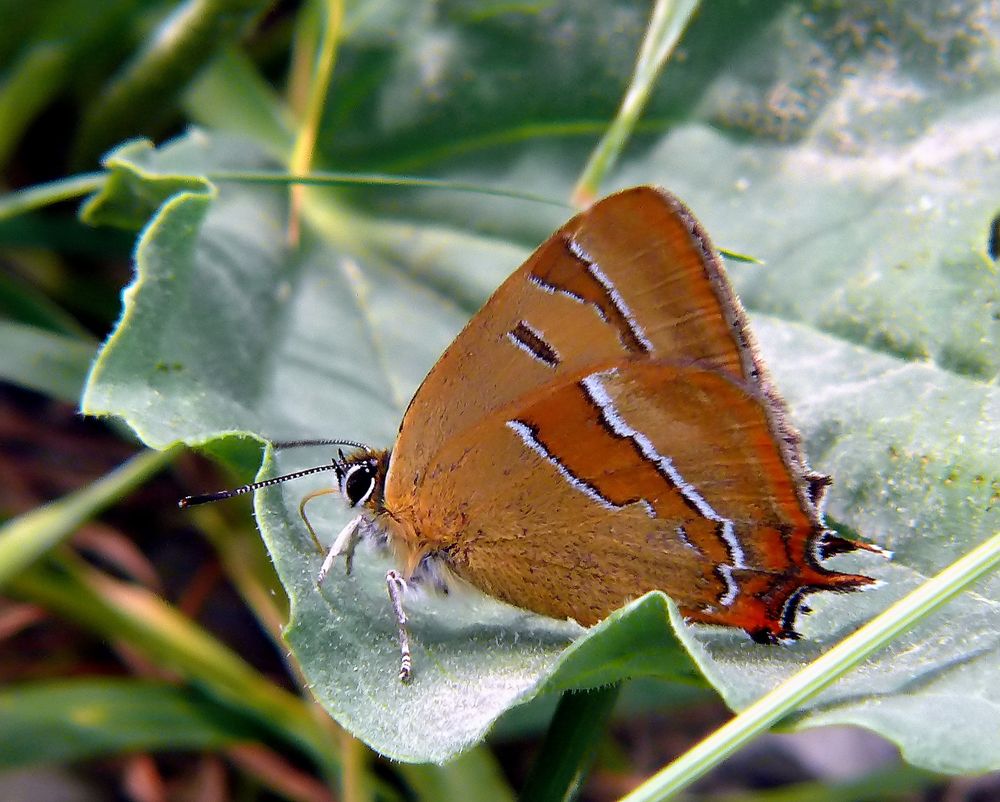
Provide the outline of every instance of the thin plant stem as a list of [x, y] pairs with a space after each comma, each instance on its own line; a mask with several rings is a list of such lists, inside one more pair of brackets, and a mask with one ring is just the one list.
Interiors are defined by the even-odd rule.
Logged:
[[[290, 160], [290, 172], [295, 175], [307, 175], [313, 161], [319, 126], [334, 68], [343, 18], [343, 5], [341, 0], [327, 0], [324, 4], [323, 29], [303, 117]], [[288, 228], [288, 241], [293, 248], [299, 243], [301, 207], [304, 199], [305, 186], [301, 184], [291, 186]]]
[[551, 802], [574, 799], [586, 777], [622, 685], [618, 683], [589, 691], [566, 691], [561, 697], [542, 746], [519, 798], [521, 802]]
[[107, 174], [102, 172], [80, 174], [25, 188], [0, 196], [0, 221], [7, 220], [56, 203], [90, 194], [100, 189], [107, 180]]
[[370, 757], [370, 752], [366, 746], [346, 730], [341, 729], [339, 735], [340, 756], [342, 763], [341, 786], [341, 799], [345, 802], [369, 802], [371, 795], [368, 780], [367, 764]]
[[625, 797], [621, 802], [657, 802], [668, 799], [690, 785], [744, 745], [767, 730], [803, 703], [917, 622], [945, 603], [1000, 563], [1000, 531], [991, 538], [924, 583], [746, 709]]
[[597, 196], [599, 185], [618, 157], [635, 127], [663, 66], [675, 47], [698, 5], [698, 0], [657, 0], [636, 63], [631, 82], [624, 96], [616, 116], [592, 153], [573, 191], [572, 202], [575, 207], [588, 207]]
[[204, 175], [206, 179], [218, 182], [236, 182], [256, 184], [296, 184], [322, 186], [344, 185], [393, 186], [416, 188], [430, 188], [461, 192], [469, 192], [484, 195], [544, 204], [565, 209], [571, 208], [566, 202], [534, 194], [484, 186], [479, 184], [413, 176], [372, 173], [349, 173], [325, 171], [314, 171], [307, 175], [299, 175], [274, 171], [213, 171]]
[[179, 452], [177, 447], [164, 451], [143, 450], [122, 465], [96, 481], [77, 491], [24, 514], [6, 523], [0, 530], [0, 588], [103, 509], [117, 502], [171, 462]]

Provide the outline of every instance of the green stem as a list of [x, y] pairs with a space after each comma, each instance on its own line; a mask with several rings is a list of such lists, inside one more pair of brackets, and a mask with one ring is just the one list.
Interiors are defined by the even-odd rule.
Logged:
[[569, 209], [565, 202], [533, 194], [489, 187], [478, 184], [411, 176], [374, 173], [350, 173], [323, 171], [315, 171], [306, 176], [274, 171], [213, 171], [205, 174], [206, 179], [218, 182], [230, 181], [252, 184], [298, 184], [324, 186], [343, 185], [393, 186], [440, 189], [527, 201]]
[[632, 79], [615, 118], [591, 155], [573, 192], [573, 203], [577, 206], [588, 206], [596, 197], [600, 183], [619, 155], [635, 127], [664, 64], [676, 45], [698, 5], [698, 0], [657, 0], [637, 60]]
[[[313, 160], [318, 131], [335, 64], [343, 16], [343, 5], [341, 0], [326, 0], [323, 4], [324, 17], [321, 37], [303, 116], [290, 161], [290, 172], [296, 175], [304, 175], [308, 173]], [[293, 184], [291, 188], [288, 233], [289, 242], [294, 245], [299, 241], [299, 219], [304, 196], [304, 187], [300, 184]]]
[[109, 578], [73, 558], [41, 565], [17, 577], [11, 584], [11, 590], [20, 598], [37, 603], [106, 637], [140, 651], [158, 665], [179, 672], [185, 680], [200, 686], [218, 700], [254, 717], [288, 741], [306, 750], [332, 782], [339, 772], [339, 761], [335, 745], [327, 732], [317, 724], [306, 702], [267, 680], [228, 648], [169, 604], [145, 589]]
[[346, 730], [341, 730], [339, 740], [342, 769], [341, 794], [342, 802], [369, 802], [373, 797], [369, 787], [368, 778], [370, 773], [367, 769], [370, 753], [366, 746]]
[[621, 687], [619, 683], [589, 691], [570, 691], [563, 694], [549, 727], [543, 745], [519, 798], [521, 802], [551, 802], [574, 799], [586, 777]]
[[0, 222], [49, 205], [93, 193], [103, 186], [108, 175], [103, 172], [81, 174], [30, 187], [12, 192], [0, 197]]
[[291, 171], [296, 174], [303, 174], [307, 172], [312, 161], [317, 134], [335, 65], [343, 18], [343, 3], [339, 0], [324, 0], [321, 5], [324, 15], [319, 46], [315, 61], [315, 67], [308, 83], [308, 93], [300, 128], [291, 159]]
[[8, 77], [0, 86], [0, 166], [6, 166], [9, 157], [21, 139], [25, 131], [38, 114], [57, 95], [63, 90], [68, 71], [69, 49], [67, 44], [42, 41], [30, 46], [6, 72]]
[[786, 715], [914, 624], [922, 619], [1000, 563], [1000, 532], [967, 554], [933, 577], [746, 709], [624, 798], [621, 802], [660, 802], [686, 788], [756, 736], [766, 731]]
[[22, 515], [6, 523], [0, 530], [0, 588], [103, 509], [118, 501], [172, 461], [179, 451], [175, 448], [163, 452], [146, 450], [134, 456], [121, 466], [100, 479], [73, 493]]

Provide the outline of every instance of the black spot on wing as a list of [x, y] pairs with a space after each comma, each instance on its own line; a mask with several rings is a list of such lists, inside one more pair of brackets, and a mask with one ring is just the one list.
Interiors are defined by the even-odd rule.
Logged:
[[550, 367], [556, 367], [561, 361], [558, 353], [544, 338], [543, 334], [529, 325], [524, 321], [520, 321], [514, 329], [510, 330], [507, 334], [508, 339], [523, 351], [533, 358]]

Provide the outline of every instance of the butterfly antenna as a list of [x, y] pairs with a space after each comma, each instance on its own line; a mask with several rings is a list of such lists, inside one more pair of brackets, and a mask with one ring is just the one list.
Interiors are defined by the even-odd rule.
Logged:
[[178, 501], [178, 505], [182, 510], [193, 506], [222, 500], [246, 494], [255, 490], [275, 485], [283, 482], [321, 472], [337, 469], [337, 462], [325, 465], [319, 466], [257, 482], [251, 483], [238, 488], [211, 493], [184, 497]]
[[311, 439], [307, 440], [281, 441], [272, 443], [273, 448], [279, 450], [291, 448], [302, 447], [332, 445], [344, 446], [371, 451], [371, 447], [366, 444], [350, 440], [326, 439]]

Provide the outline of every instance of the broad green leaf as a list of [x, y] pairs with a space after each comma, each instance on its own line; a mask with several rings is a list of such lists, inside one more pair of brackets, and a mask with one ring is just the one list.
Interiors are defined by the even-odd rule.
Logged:
[[[286, 439], [337, 431], [375, 443], [389, 443], [403, 407], [430, 364], [462, 324], [466, 313], [444, 295], [418, 283], [409, 272], [420, 265], [401, 265], [364, 252], [355, 255], [320, 225], [332, 215], [320, 215], [306, 246], [293, 257], [288, 254], [282, 230], [287, 192], [280, 188], [226, 186], [174, 194], [143, 233], [137, 253], [138, 278], [127, 291], [123, 320], [93, 369], [83, 406], [90, 414], [120, 414], [148, 444], [161, 448], [178, 441], [200, 444], [227, 433]], [[305, 482], [258, 496], [257, 518], [293, 607], [286, 637], [304, 668], [316, 696], [351, 730], [385, 754], [412, 761], [444, 760], [481, 738], [493, 720], [511, 705], [534, 696], [541, 688], [592, 687], [632, 673], [691, 678], [694, 672], [669, 631], [664, 597], [654, 593], [594, 630], [608, 634], [567, 644], [583, 631], [577, 625], [528, 614], [471, 592], [460, 599], [429, 596], [409, 605], [419, 671], [412, 687], [398, 684], [398, 648], [383, 585], [388, 557], [362, 547], [350, 577], [337, 572], [319, 593], [314, 580], [321, 560], [298, 515], [298, 501], [310, 486]], [[200, 166], [214, 154], [220, 169], [240, 167], [240, 150], [197, 134], [166, 149], [167, 185], [176, 180], [175, 168], [186, 155]], [[133, 145], [111, 162], [131, 176], [108, 183], [135, 190], [133, 182], [152, 181], [159, 153]], [[346, 520], [340, 505], [318, 502], [309, 511], [314, 525], [330, 537]], [[301, 459], [325, 461], [329, 455], [288, 452], [266, 460], [263, 472], [290, 470]], [[493, 249], [496, 280], [523, 256], [500, 244]], [[363, 228], [379, 227], [379, 237], [410, 237], [410, 231], [368, 220]], [[105, 201], [117, 209], [119, 199], [105, 194], [90, 207], [92, 215], [102, 215]], [[469, 236], [452, 239], [439, 232], [439, 247], [464, 248]], [[490, 242], [480, 242], [480, 252], [491, 254]], [[360, 232], [352, 227], [344, 236], [357, 239]]]
[[[498, 143], [513, 145], [549, 138], [560, 145], [583, 134], [595, 142], [617, 110], [636, 63], [636, 56], [649, 21], [652, 4], [643, 0], [616, 0], [599, 4], [560, 0], [531, 3], [387, 0], [376, 7], [357, 6], [344, 22], [352, 35], [343, 43], [329, 100], [327, 137], [320, 141], [331, 163], [377, 168], [426, 166]], [[651, 113], [656, 119], [685, 117], [701, 99], [699, 91], [730, 59], [788, 4], [778, 2], [765, 4], [705, 3], [687, 30], [651, 102]], [[503, 162], [468, 160], [464, 165], [474, 172], [495, 167], [505, 173], [517, 151], [507, 150]], [[557, 169], [569, 187], [585, 160], [586, 153], [569, 171]], [[574, 154], [560, 155], [557, 147], [551, 154], [561, 169]], [[536, 187], [546, 180], [538, 174], [529, 182]]]
[[[670, 114], [671, 127], [625, 159], [614, 183], [662, 182], [687, 200], [718, 241], [765, 258], [766, 266], [732, 266], [777, 384], [788, 400], [814, 466], [836, 476], [828, 510], [838, 526], [896, 550], [891, 564], [869, 554], [839, 558], [839, 566], [885, 579], [883, 588], [863, 594], [814, 597], [803, 640], [787, 648], [763, 649], [736, 633], [679, 628], [695, 662], [733, 706], [743, 706], [918, 582], [1000, 528], [1000, 400], [991, 379], [998, 365], [997, 276], [985, 253], [986, 236], [998, 206], [1000, 119], [995, 77], [996, 22], [972, 2], [939, 5], [768, 4], [767, 12], [705, 3], [653, 103], [654, 121]], [[197, 133], [159, 152], [135, 145], [112, 162], [120, 181], [152, 199], [172, 180], [191, 180], [190, 189], [170, 196], [144, 232], [122, 322], [95, 367], [85, 402], [89, 411], [123, 416], [151, 446], [206, 443], [226, 433], [276, 439], [336, 436], [389, 444], [411, 392], [471, 311], [563, 217], [548, 207], [420, 190], [310, 194], [304, 247], [290, 254], [284, 244], [286, 191], [198, 181], [206, 171], [260, 168], [261, 160], [247, 145]], [[632, 63], [644, 8], [628, 3], [607, 4], [600, 14], [554, 1], [532, 12], [503, 3], [475, 13], [463, 6], [383, 5], [392, 25], [354, 21], [328, 117], [330, 162], [432, 165], [441, 176], [512, 186], [555, 198], [568, 191], [587, 152], [557, 137], [613, 110]], [[258, 521], [294, 605], [288, 636], [320, 700], [357, 735], [390, 756], [408, 760], [442, 760], [476, 740], [502, 710], [541, 691], [595, 685], [632, 675], [691, 676], [688, 661], [674, 646], [663, 597], [651, 594], [587, 633], [479, 598], [413, 598], [410, 608], [418, 673], [412, 688], [394, 683], [397, 654], [382, 578], [390, 562], [372, 550], [359, 552], [352, 576], [333, 575], [320, 596], [313, 582], [320, 561], [298, 517], [297, 502], [313, 485], [306, 481], [258, 496]], [[795, 723], [854, 722], [892, 737], [913, 763], [950, 772], [1000, 769], [993, 733], [1000, 723], [990, 695], [998, 659], [998, 583], [991, 577], [820, 697]], [[346, 520], [333, 499], [312, 504], [310, 517], [327, 538]], [[267, 455], [263, 475], [325, 461], [322, 453]], [[112, 190], [92, 211], [129, 205]], [[969, 725], [937, 727], [943, 698], [949, 718]]]
[[84, 221], [94, 225], [112, 226], [136, 231], [143, 226], [166, 199], [186, 189], [197, 192], [206, 188], [204, 182], [188, 174], [172, 175], [167, 164], [163, 165], [155, 178], [137, 173], [135, 169], [117, 170], [117, 161], [122, 158], [131, 159], [149, 149], [149, 143], [142, 139], [122, 144], [103, 159], [103, 164], [109, 171], [107, 180], [81, 208], [81, 215]]
[[0, 691], [0, 769], [6, 770], [32, 764], [65, 762], [140, 750], [208, 749], [260, 738], [264, 731], [251, 721], [191, 690], [156, 682], [124, 679], [87, 679], [31, 682], [8, 687]]
[[[123, 323], [95, 367], [85, 403], [89, 411], [121, 413], [149, 444], [160, 447], [180, 439], [197, 444], [223, 432], [245, 431], [276, 438], [333, 434], [387, 443], [402, 403], [463, 317], [434, 290], [442, 284], [414, 281], [414, 264], [384, 262], [370, 253], [352, 254], [319, 224], [299, 259], [286, 256], [280, 230], [285, 192], [225, 185], [217, 194], [183, 192], [170, 199], [144, 233]], [[779, 385], [785, 389], [814, 459], [841, 479], [830, 508], [836, 519], [897, 549], [897, 559], [889, 565], [869, 555], [839, 559], [850, 568], [883, 577], [887, 585], [867, 594], [816, 598], [804, 641], [785, 649], [761, 649], [736, 633], [700, 631], [689, 645], [703, 669], [735, 707], [746, 703], [903, 592], [995, 526], [997, 391], [929, 364], [910, 364], [774, 319], [759, 318], [757, 328]], [[398, 653], [382, 582], [389, 560], [370, 549], [361, 549], [351, 576], [334, 576], [319, 595], [314, 580], [320, 560], [297, 515], [304, 484], [274, 488], [258, 497], [257, 519], [292, 600], [292, 621], [285, 636], [301, 660], [317, 697], [349, 728], [384, 753], [407, 760], [443, 759], [478, 738], [501, 711], [545, 688], [593, 687], [624, 676], [651, 673], [680, 678], [690, 670], [674, 651], [662, 597], [653, 594], [605, 622], [563, 652], [577, 628], [507, 608], [483, 597], [418, 598], [409, 605], [419, 673], [412, 687], [394, 681]], [[820, 697], [824, 718], [840, 715], [886, 732], [877, 699], [932, 679], [961, 656], [974, 676], [995, 671], [996, 647], [965, 654], [967, 638], [995, 639], [994, 587], [964, 597], [901, 646]], [[310, 512], [315, 525], [330, 537], [345, 520], [332, 503], [316, 502]], [[288, 451], [265, 463], [262, 476], [326, 459]], [[201, 135], [170, 147], [165, 160], [175, 168], [185, 149], [195, 149], [192, 161], [204, 163], [209, 142]], [[350, 236], [378, 227], [377, 243], [405, 230], [370, 220]], [[984, 768], [998, 758], [979, 748], [963, 766]], [[439, 230], [438, 248], [465, 247], [470, 235], [449, 238]], [[217, 143], [220, 170], [235, 167], [223, 141]], [[918, 750], [913, 759], [942, 768], [949, 766]], [[857, 690], [874, 675], [880, 678], [860, 703]], [[158, 153], [144, 150], [142, 170], [149, 173]], [[959, 444], [943, 421], [952, 420], [967, 439]], [[921, 417], [915, 419], [906, 404], [921, 398]], [[969, 687], [968, 705], [988, 712]], [[949, 522], [962, 519], [964, 532], [955, 534]], [[424, 271], [423, 251], [409, 251]], [[426, 340], [405, 337], [411, 331], [423, 331]]]

